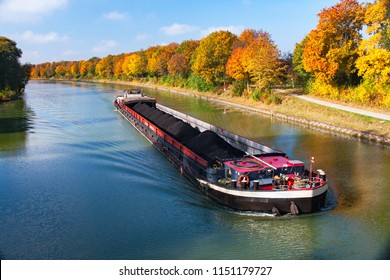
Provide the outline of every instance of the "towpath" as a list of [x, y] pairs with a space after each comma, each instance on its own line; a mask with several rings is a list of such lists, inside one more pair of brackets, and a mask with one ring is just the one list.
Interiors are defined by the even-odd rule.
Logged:
[[305, 95], [294, 94], [282, 89], [276, 89], [274, 90], [282, 93], [287, 94], [288, 94], [307, 101], [326, 106], [346, 111], [355, 113], [380, 119], [390, 121], [390, 115], [388, 114], [381, 113], [364, 110], [356, 108], [349, 106], [342, 105], [322, 100]]

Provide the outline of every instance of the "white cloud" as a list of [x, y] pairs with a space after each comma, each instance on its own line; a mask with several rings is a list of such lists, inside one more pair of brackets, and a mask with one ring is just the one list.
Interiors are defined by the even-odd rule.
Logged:
[[199, 28], [195, 26], [175, 23], [169, 26], [165, 26], [160, 28], [160, 32], [168, 36], [171, 36], [180, 35], [192, 32], [198, 30]]
[[146, 34], [140, 34], [136, 36], [135, 41], [143, 41], [148, 39], [150, 37]]
[[242, 26], [236, 26], [230, 25], [232, 26], [224, 26], [214, 27], [210, 27], [201, 31], [202, 38], [203, 37], [205, 37], [211, 33], [215, 31], [219, 31], [226, 30], [231, 32], [237, 35], [241, 35], [240, 34], [245, 28]]
[[28, 30], [19, 35], [15, 36], [21, 40], [33, 43], [44, 44], [52, 42], [61, 42], [69, 40], [69, 38], [67, 35], [61, 36], [59, 35], [55, 32], [51, 32], [44, 34], [35, 33], [31, 31]]
[[102, 54], [110, 52], [111, 50], [117, 46], [117, 43], [113, 40], [102, 40], [99, 44], [92, 48], [92, 52], [97, 53], [102, 53]]
[[107, 13], [106, 13], [102, 16], [106, 19], [113, 20], [124, 20], [126, 18], [126, 14], [115, 11]]
[[0, 21], [5, 22], [32, 22], [41, 19], [45, 15], [49, 14], [53, 11], [62, 8], [66, 6], [69, 0], [4, 0], [0, 0]]

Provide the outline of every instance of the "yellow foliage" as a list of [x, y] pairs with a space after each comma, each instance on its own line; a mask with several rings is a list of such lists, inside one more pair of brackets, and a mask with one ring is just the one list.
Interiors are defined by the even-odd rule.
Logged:
[[311, 92], [317, 95], [322, 96], [330, 97], [335, 99], [339, 99], [340, 95], [340, 89], [337, 87], [317, 79], [311, 85]]

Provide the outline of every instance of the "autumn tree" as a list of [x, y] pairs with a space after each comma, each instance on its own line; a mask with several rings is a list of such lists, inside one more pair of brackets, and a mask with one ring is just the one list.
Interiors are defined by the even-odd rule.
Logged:
[[247, 92], [249, 92], [249, 85], [251, 78], [251, 76], [247, 69], [244, 65], [244, 50], [250, 45], [255, 42], [255, 40], [259, 38], [262, 34], [262, 30], [245, 29], [233, 44], [233, 51], [231, 55], [228, 60], [226, 67], [226, 73], [238, 82], [242, 81], [246, 83]]
[[65, 76], [66, 72], [66, 70], [65, 66], [61, 64], [61, 65], [56, 66], [55, 70], [55, 74], [56, 73], [58, 77], [61, 77]]
[[358, 51], [359, 51], [360, 56], [357, 60], [356, 64], [360, 75], [367, 79], [374, 81], [380, 84], [390, 84], [390, 0], [378, 0], [368, 6], [365, 16], [365, 22], [367, 25], [367, 33], [370, 37], [363, 39]]
[[122, 67], [124, 61], [126, 56], [125, 54], [118, 54], [120, 55], [115, 55], [112, 62], [113, 64], [113, 74], [116, 78], [120, 78], [124, 75]]
[[178, 46], [175, 42], [165, 46], [156, 46], [149, 48], [146, 52], [146, 54], [148, 58], [148, 69], [149, 73], [153, 76], [160, 76], [160, 77], [168, 74], [168, 63], [171, 58], [176, 52]]
[[280, 51], [274, 42], [272, 41], [269, 33], [261, 31], [255, 40], [249, 43], [249, 45], [244, 49], [242, 61], [245, 71], [249, 73], [252, 82], [254, 82], [259, 89], [265, 88], [268, 89], [280, 80], [282, 73], [285, 68], [280, 59]]
[[206, 80], [206, 82], [212, 84], [225, 82], [226, 64], [231, 53], [233, 44], [237, 37], [229, 31], [216, 31], [201, 40], [199, 46], [196, 50], [194, 57], [194, 62], [192, 68], [194, 74], [198, 75]]
[[183, 54], [182, 53], [178, 53], [173, 55], [168, 62], [168, 71], [169, 75], [173, 76], [188, 77], [188, 76], [190, 72], [190, 67], [188, 58]]
[[318, 15], [319, 19], [316, 29], [312, 30], [308, 35], [308, 41], [306, 42], [303, 54], [303, 63], [305, 71], [313, 73], [316, 79], [327, 84], [344, 85], [350, 85], [359, 82], [355, 65], [356, 60], [358, 56], [357, 49], [361, 40], [361, 30], [363, 25], [364, 13], [364, 7], [356, 0], [341, 0], [339, 3], [327, 9], [323, 9]]
[[96, 65], [95, 69], [96, 73], [99, 77], [106, 78], [111, 78], [113, 75], [113, 57], [112, 55], [108, 55], [100, 60]]
[[227, 62], [226, 68], [226, 72], [229, 76], [238, 81], [247, 79], [249, 75], [250, 74], [246, 72], [243, 64], [243, 60], [244, 48], [236, 48], [232, 53]]
[[176, 51], [176, 53], [184, 55], [184, 57], [189, 61], [187, 62], [191, 63], [192, 57], [195, 51], [199, 46], [200, 45], [200, 41], [196, 40], [186, 40], [179, 44], [179, 45]]
[[135, 53], [132, 53], [126, 57], [122, 65], [123, 73], [129, 77], [138, 77], [144, 75], [147, 71], [147, 62], [146, 57], [144, 52], [139, 52]]
[[200, 42], [196, 40], [186, 40], [181, 43], [178, 47], [175, 55], [173, 55], [168, 63], [168, 71], [170, 75], [178, 75], [182, 77], [188, 77], [191, 73], [192, 60], [194, 52], [199, 47]]
[[90, 64], [90, 62], [89, 61], [81, 60], [79, 63], [79, 73], [81, 77], [86, 77], [88, 72], [88, 68]]
[[78, 78], [80, 76], [79, 67], [78, 63], [76, 62], [72, 62], [70, 69], [71, 74], [73, 78]]

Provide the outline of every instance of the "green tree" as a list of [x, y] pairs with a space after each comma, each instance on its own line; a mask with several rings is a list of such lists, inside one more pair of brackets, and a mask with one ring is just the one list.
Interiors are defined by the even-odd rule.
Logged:
[[5, 37], [0, 36], [0, 100], [11, 99], [17, 98], [24, 92], [25, 86], [29, 80], [29, 76], [31, 68], [31, 64], [25, 64], [23, 65], [18, 61], [22, 54], [22, 51], [17, 47], [15, 42]]
[[293, 69], [298, 78], [297, 79], [297, 84], [299, 84], [303, 86], [306, 91], [307, 87], [308, 83], [313, 76], [313, 75], [305, 70], [303, 63], [303, 54], [305, 47], [306, 42], [308, 41], [308, 37], [306, 36], [300, 43], [296, 43], [293, 55], [292, 65], [293, 63]]

